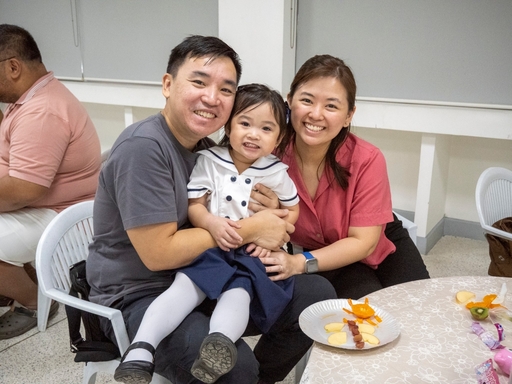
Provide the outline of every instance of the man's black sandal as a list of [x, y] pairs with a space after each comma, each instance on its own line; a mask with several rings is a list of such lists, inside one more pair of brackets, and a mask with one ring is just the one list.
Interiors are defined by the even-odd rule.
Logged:
[[130, 351], [134, 349], [141, 348], [150, 352], [154, 358], [155, 348], [150, 344], [142, 341], [131, 344], [122, 357], [120, 365], [117, 368], [114, 375], [114, 380], [127, 384], [147, 384], [151, 382], [155, 367], [153, 362], [138, 360], [124, 362], [125, 358]]

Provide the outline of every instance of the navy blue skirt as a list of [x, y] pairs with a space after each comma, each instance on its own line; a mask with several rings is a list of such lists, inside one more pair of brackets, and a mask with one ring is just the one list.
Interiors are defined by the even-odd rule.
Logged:
[[224, 251], [219, 248], [212, 248], [199, 255], [189, 266], [177, 270], [185, 274], [211, 299], [217, 299], [221, 293], [227, 290], [240, 287], [246, 290], [251, 298], [250, 314], [251, 318], [262, 333], [266, 333], [278, 318], [293, 296], [294, 277], [275, 282], [271, 281], [265, 272], [265, 268], [259, 258], [250, 256], [245, 250], [245, 246], [228, 252]]

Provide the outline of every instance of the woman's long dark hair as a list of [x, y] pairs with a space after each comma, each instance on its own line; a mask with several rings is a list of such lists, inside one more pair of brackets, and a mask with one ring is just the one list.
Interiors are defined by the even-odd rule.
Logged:
[[[348, 111], [353, 111], [355, 106], [356, 84], [354, 77], [350, 69], [341, 59], [328, 55], [316, 55], [305, 62], [301, 67], [295, 76], [290, 87], [289, 98], [293, 98], [298, 88], [307, 82], [317, 78], [326, 78], [333, 77], [337, 79], [345, 89], [347, 93]], [[342, 128], [338, 135], [331, 141], [325, 157], [326, 163], [332, 171], [336, 181], [345, 191], [348, 187], [348, 180], [350, 176], [350, 172], [336, 161], [336, 154], [345, 141], [349, 134], [350, 130], [350, 123], [349, 126]], [[295, 131], [292, 126], [291, 119], [289, 119], [286, 133], [276, 151], [277, 155], [282, 158], [288, 145], [295, 142]]]

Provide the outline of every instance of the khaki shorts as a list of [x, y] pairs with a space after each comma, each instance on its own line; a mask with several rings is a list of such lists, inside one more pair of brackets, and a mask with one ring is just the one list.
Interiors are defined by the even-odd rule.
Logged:
[[57, 214], [54, 210], [43, 208], [25, 208], [17, 211], [0, 213], [0, 260], [21, 267], [25, 264], [34, 261], [38, 242], [45, 228]]

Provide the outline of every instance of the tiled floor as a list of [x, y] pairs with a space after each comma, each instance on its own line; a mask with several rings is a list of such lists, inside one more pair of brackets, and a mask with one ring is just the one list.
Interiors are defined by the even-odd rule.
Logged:
[[[69, 351], [69, 340], [67, 322], [62, 305], [56, 317], [49, 322], [48, 329], [44, 332], [38, 332], [36, 328], [21, 336], [7, 340], [0, 340], [0, 384], [68, 384], [81, 383], [82, 377], [82, 364], [73, 362], [74, 355]], [[486, 275], [489, 260], [486, 242], [447, 236], [440, 240], [424, 259], [432, 277], [437, 277], [455, 275]], [[96, 383], [101, 384], [116, 383], [109, 375], [99, 374]], [[292, 372], [283, 383], [290, 384], [294, 383], [294, 373]], [[0, 308], [0, 315], [8, 309]]]

